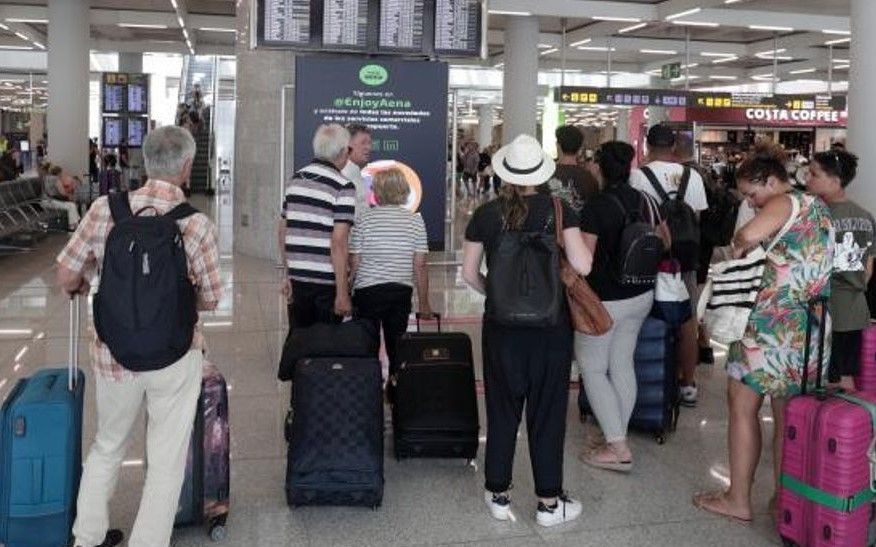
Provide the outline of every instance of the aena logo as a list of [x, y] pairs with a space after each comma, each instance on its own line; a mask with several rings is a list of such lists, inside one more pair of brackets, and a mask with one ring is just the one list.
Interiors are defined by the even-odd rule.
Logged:
[[359, 75], [360, 81], [365, 84], [371, 86], [378, 86], [384, 84], [388, 79], [389, 75], [386, 69], [380, 65], [372, 64], [371, 65], [367, 65], [361, 68]]

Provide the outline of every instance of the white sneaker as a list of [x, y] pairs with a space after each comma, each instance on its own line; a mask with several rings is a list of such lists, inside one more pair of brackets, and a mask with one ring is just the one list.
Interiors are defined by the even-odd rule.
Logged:
[[502, 521], [506, 521], [511, 518], [510, 499], [507, 494], [495, 494], [486, 490], [485, 495], [485, 502], [493, 518]]
[[680, 400], [680, 404], [687, 407], [694, 407], [697, 405], [698, 397], [698, 390], [695, 384], [688, 386], [680, 386], [679, 389]]
[[552, 507], [548, 507], [544, 503], [539, 502], [536, 516], [536, 520], [538, 524], [545, 527], [549, 527], [573, 521], [581, 515], [582, 511], [582, 505], [579, 501], [571, 499], [565, 494], [561, 494], [558, 498], [557, 504]]

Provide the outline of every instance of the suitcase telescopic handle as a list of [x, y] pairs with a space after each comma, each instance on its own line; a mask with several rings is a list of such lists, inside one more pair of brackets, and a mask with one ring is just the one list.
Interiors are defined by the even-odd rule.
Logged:
[[818, 349], [815, 388], [817, 396], [823, 395], [822, 379], [824, 363], [824, 349], [826, 334], [827, 298], [820, 297], [807, 304], [807, 324], [806, 328], [802, 377], [801, 390], [801, 394], [805, 395], [807, 391], [809, 371], [809, 363], [811, 356], [812, 331], [815, 322], [813, 310], [816, 306], [820, 306], [820, 315], [818, 339]]
[[438, 332], [440, 333], [442, 330], [442, 315], [439, 313], [434, 313], [427, 317], [420, 313], [415, 313], [417, 332], [421, 332], [421, 319], [422, 321], [434, 319], [437, 323]]
[[71, 295], [69, 305], [69, 332], [68, 377], [68, 389], [72, 392], [75, 388], [76, 381], [78, 377], [79, 361], [79, 344], [80, 326], [81, 306], [80, 297], [77, 295]]

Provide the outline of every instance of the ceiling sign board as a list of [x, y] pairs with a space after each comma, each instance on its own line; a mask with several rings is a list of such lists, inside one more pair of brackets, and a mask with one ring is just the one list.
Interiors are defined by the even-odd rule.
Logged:
[[841, 112], [846, 110], [846, 97], [839, 95], [775, 95], [754, 93], [700, 92], [648, 89], [573, 87], [566, 86], [555, 89], [555, 100], [560, 103], [571, 104], [593, 104], [635, 106], [691, 107], [711, 109], [751, 109], [797, 111], [802, 112]]
[[430, 58], [441, 57], [481, 57], [485, 52], [486, 0], [257, 0], [257, 46], [311, 52], [382, 54]]

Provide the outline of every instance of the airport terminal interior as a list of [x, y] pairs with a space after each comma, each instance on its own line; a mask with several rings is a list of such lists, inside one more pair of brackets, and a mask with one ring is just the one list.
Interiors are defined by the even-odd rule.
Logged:
[[[174, 528], [171, 546], [537, 546], [782, 546], [773, 513], [773, 412], [767, 403], [759, 413], [764, 446], [752, 487], [752, 520], [746, 523], [705, 512], [691, 501], [697, 493], [729, 487], [727, 344], [711, 341], [712, 356], [695, 368], [696, 400], [678, 410], [677, 425], [662, 432], [630, 430], [633, 469], [615, 473], [582, 462], [593, 420], [580, 415], [578, 366], [569, 375], [562, 488], [583, 507], [580, 518], [552, 527], [540, 526], [525, 419], [517, 435], [510, 520], [495, 520], [484, 502], [484, 458], [488, 428], [482, 357], [483, 297], [462, 277], [466, 228], [479, 206], [497, 198], [502, 184], [489, 159], [521, 133], [536, 138], [547, 156], [557, 158], [557, 128], [573, 125], [582, 135], [576, 161], [591, 164], [603, 143], [617, 139], [632, 144], [634, 168], [645, 164], [649, 155], [648, 128], [660, 122], [672, 129], [680, 161], [693, 161], [718, 184], [726, 184], [751, 147], [768, 142], [785, 149], [790, 180], [803, 185], [816, 154], [841, 148], [859, 155], [858, 177], [848, 194], [865, 210], [876, 211], [870, 174], [876, 167], [876, 111], [870, 94], [876, 85], [876, 3], [871, 0], [271, 0], [0, 0], [0, 402], [12, 397], [19, 382], [48, 367], [66, 367], [70, 360], [69, 299], [56, 282], [57, 258], [90, 206], [105, 194], [149, 185], [142, 145], [152, 131], [174, 124], [190, 132], [197, 146], [186, 195], [217, 226], [221, 295], [216, 310], [199, 313], [207, 360], [217, 367], [227, 382], [230, 452], [227, 520], [218, 531], [203, 523]], [[376, 205], [372, 183], [383, 170], [399, 166], [411, 190], [405, 207], [422, 215], [427, 233], [429, 299], [446, 332], [463, 332], [471, 339], [479, 420], [476, 458], [395, 458], [391, 406], [384, 402], [384, 492], [379, 507], [287, 505], [287, 417], [291, 383], [278, 380], [277, 368], [290, 327], [282, 287], [287, 278], [287, 258], [279, 252], [277, 230], [292, 175], [313, 160], [313, 137], [320, 124], [365, 125], [371, 134], [370, 155], [359, 178], [370, 205]], [[111, 502], [109, 526], [131, 535], [148, 467], [145, 408], [134, 429]], [[88, 347], [95, 336], [91, 298], [83, 300], [78, 363], [85, 374], [82, 449], [85, 458], [97, 431], [96, 389]], [[3, 480], [16, 423], [4, 420], [0, 446], [0, 496], [8, 495]], [[0, 497], [0, 545], [61, 546], [4, 539], [6, 502]], [[327, 408], [349, 404], [342, 396], [320, 402]], [[862, 547], [841, 539], [816, 545]], [[380, 351], [383, 378], [388, 376], [388, 355]], [[417, 331], [413, 313], [407, 331]]]

